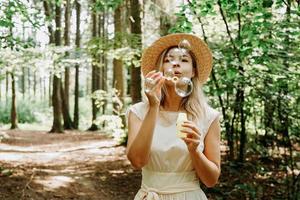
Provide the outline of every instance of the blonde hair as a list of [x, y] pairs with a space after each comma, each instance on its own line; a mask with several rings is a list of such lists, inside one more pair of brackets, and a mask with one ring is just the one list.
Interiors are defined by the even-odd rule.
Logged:
[[[187, 113], [188, 117], [189, 118], [194, 121], [198, 121], [199, 120], [206, 115], [207, 100], [202, 90], [202, 85], [199, 79], [198, 74], [198, 68], [194, 54], [190, 50], [189, 54], [191, 55], [193, 68], [195, 69], [195, 75], [192, 79], [193, 85], [193, 89], [192, 93], [188, 96], [183, 98], [182, 99], [180, 107], [184, 109]], [[159, 71], [163, 71], [163, 65], [164, 59], [166, 55], [172, 48], [176, 48], [176, 46], [172, 46], [167, 49], [164, 50], [157, 61], [156, 66], [157, 67]], [[162, 88], [162, 97], [160, 103], [161, 106], [163, 106], [167, 94], [167, 90], [165, 84]]]

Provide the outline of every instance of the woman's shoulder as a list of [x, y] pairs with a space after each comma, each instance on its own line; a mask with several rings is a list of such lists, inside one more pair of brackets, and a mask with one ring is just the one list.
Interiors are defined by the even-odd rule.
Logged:
[[148, 108], [148, 104], [142, 101], [137, 103], [136, 103], [128, 107], [126, 114], [127, 112], [127, 117], [130, 111], [131, 112], [135, 114], [139, 119], [143, 119]]
[[131, 107], [137, 109], [144, 110], [142, 109], [147, 109], [148, 105], [148, 104], [142, 101], [137, 103], [136, 103], [130, 106]]
[[209, 116], [214, 116], [215, 117], [221, 115], [221, 113], [219, 111], [208, 104], [207, 103], [206, 110], [206, 114], [209, 118]]
[[204, 133], [203, 137], [205, 137], [213, 121], [214, 121], [222, 114], [219, 111], [208, 104], [205, 106], [205, 110], [204, 117], [201, 118], [199, 122], [200, 126], [202, 129], [203, 135]]

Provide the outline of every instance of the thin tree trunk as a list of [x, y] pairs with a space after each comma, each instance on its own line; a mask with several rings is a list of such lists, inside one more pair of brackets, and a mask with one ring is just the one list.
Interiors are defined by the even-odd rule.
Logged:
[[14, 129], [18, 128], [18, 119], [17, 115], [16, 100], [15, 82], [14, 72], [13, 74], [13, 72], [9, 73], [11, 74], [12, 86], [12, 97], [11, 114], [11, 128], [9, 129]]
[[[76, 129], [78, 129], [79, 125], [79, 66], [80, 65], [76, 64], [75, 69], [75, 84], [74, 109], [74, 122], [73, 122], [75, 130]], [[78, 48], [80, 48], [80, 21], [81, 9], [81, 5], [78, 0], [76, 0], [75, 5], [76, 3], [76, 37], [75, 41], [77, 49]]]
[[[61, 133], [63, 132], [63, 128], [61, 120], [62, 112], [62, 108], [60, 88], [61, 80], [59, 77], [54, 74], [53, 79], [53, 92], [52, 96], [53, 112], [53, 122], [52, 129], [49, 131], [52, 133]], [[61, 46], [61, 10], [60, 5], [56, 4], [55, 11], [56, 16], [55, 17], [56, 26], [55, 35], [55, 45], [57, 46]]]
[[6, 75], [5, 89], [5, 100], [6, 106], [8, 103], [8, 98], [9, 94], [8, 90], [9, 86], [9, 74], [7, 71], [6, 73], [5, 77]]
[[[244, 160], [244, 156], [245, 146], [247, 141], [245, 124], [246, 122], [246, 117], [244, 113], [244, 84], [240, 83], [237, 87], [234, 112], [231, 124], [231, 133], [234, 134], [234, 130], [235, 118], [237, 112], [240, 112], [240, 121], [241, 127], [240, 136], [239, 157], [239, 161], [243, 162]], [[241, 77], [244, 77], [244, 70], [242, 66], [242, 62], [241, 58], [240, 53], [234, 42], [232, 35], [229, 29], [228, 23], [223, 10], [221, 1], [219, 0], [217, 2], [223, 20], [226, 27], [226, 30], [231, 43], [234, 51], [233, 52], [239, 62], [239, 65], [238, 70]], [[237, 15], [238, 19], [238, 40], [241, 40], [241, 19], [239, 11]], [[240, 4], [240, 0], [239, 3], [239, 9], [241, 9]]]
[[[67, 103], [65, 99], [66, 98], [62, 98], [62, 110], [64, 122], [64, 129], [66, 130], [70, 130], [74, 127], [72, 127], [72, 122], [69, 114], [66, 108], [68, 106], [66, 105]], [[63, 86], [62, 82], [60, 85], [60, 89], [61, 97], [63, 97], [65, 92]]]
[[52, 73], [50, 71], [49, 82], [48, 94], [49, 100], [49, 107], [53, 106], [52, 105], [52, 85], [53, 85], [52, 81], [53, 81], [52, 77]]
[[[43, 0], [43, 4], [45, 12], [46, 18], [50, 18], [51, 16], [52, 11], [51, 7], [52, 9], [52, 4], [47, 1], [49, 0]], [[49, 43], [51, 44], [55, 43], [54, 32], [52, 26], [52, 25], [50, 22], [48, 26], [47, 26], [49, 34]]]
[[[104, 90], [103, 82], [102, 81], [104, 77], [103, 74], [103, 69], [105, 64], [104, 61], [104, 56], [102, 53], [97, 59], [101, 66], [100, 68], [99, 65], [96, 69], [96, 90]], [[104, 11], [98, 14], [98, 22], [97, 20], [98, 26], [98, 30], [97, 34], [100, 39], [105, 40], [105, 36], [104, 32], [105, 26], [105, 11]], [[97, 111], [103, 114], [104, 110], [103, 106]]]
[[27, 94], [30, 98], [31, 96], [31, 83], [32, 85], [31, 80], [31, 72], [30, 68], [27, 68], [27, 84], [28, 82], [27, 87]]
[[[46, 100], [47, 92], [46, 83], [45, 76], [43, 79], [43, 92], [44, 92], [43, 96], [43, 100]], [[50, 87], [50, 86], [49, 85], [49, 87]]]
[[52, 128], [50, 131], [50, 133], [61, 133], [63, 132], [63, 128], [61, 118], [62, 112], [61, 103], [60, 86], [61, 80], [55, 74], [53, 77], [53, 93], [52, 97], [53, 111], [53, 123]]
[[[220, 105], [222, 110], [222, 114], [225, 122], [225, 130], [228, 144], [229, 148], [229, 160], [234, 160], [234, 144], [233, 135], [230, 130], [230, 120], [228, 115], [227, 114], [225, 106], [222, 98], [220, 94], [218, 94], [218, 97]], [[192, 11], [197, 18], [201, 26], [202, 33], [203, 35], [204, 40], [208, 45], [208, 40], [206, 34], [200, 15], [198, 14], [197, 13], [195, 9], [192, 9]], [[214, 69], [212, 69], [212, 78], [215, 85], [217, 91], [220, 91], [220, 87], [217, 81], [217, 79], [215, 75]], [[193, 8], [193, 7], [192, 3], [188, 0], [189, 5], [190, 3], [191, 8]]]
[[[105, 91], [109, 91], [107, 89], [107, 67], [108, 63], [107, 59], [104, 54], [101, 56], [102, 58], [103, 67], [98, 70], [100, 70], [99, 79], [99, 84], [102, 86], [98, 88], [101, 89]], [[106, 27], [108, 27], [108, 23], [109, 13], [105, 10], [103, 13], [102, 30], [102, 36], [105, 41], [105, 44], [108, 39], [108, 31]], [[108, 101], [106, 99], [104, 103], [102, 106], [102, 114], [105, 114], [106, 109]]]
[[[97, 116], [97, 112], [98, 110], [95, 103], [95, 99], [93, 97], [92, 100], [92, 123], [89, 129], [87, 130], [93, 131], [98, 130], [98, 128], [96, 124], [94, 124], [94, 120], [95, 120]], [[97, 66], [94, 64], [92, 64], [92, 81], [91, 85], [92, 93], [94, 93], [97, 89], [97, 71]], [[97, 37], [97, 15], [94, 11], [92, 14], [92, 36], [93, 38]], [[93, 3], [95, 3], [95, 0], [93, 0]], [[92, 58], [95, 60], [98, 58]]]
[[39, 87], [40, 95], [39, 93], [40, 97], [40, 101], [41, 100], [43, 99], [43, 81], [41, 75], [39, 78]]
[[33, 79], [34, 83], [33, 87], [34, 85], [33, 90], [34, 94], [34, 98], [36, 98], [36, 94], [37, 82], [36, 71], [34, 71], [34, 81]]
[[25, 99], [25, 90], [26, 92], [25, 87], [26, 87], [25, 84], [25, 67], [22, 67], [22, 77], [21, 81], [22, 85], [22, 91], [23, 99]]
[[[43, 0], [43, 4], [46, 18], [51, 19], [51, 14], [53, 10], [53, 6], [51, 2], [48, 2], [48, 0]], [[55, 42], [54, 32], [52, 27], [52, 23], [49, 23], [47, 27], [48, 28], [49, 36], [49, 44], [54, 44]], [[49, 92], [48, 90], [49, 98], [49, 107], [53, 106], [52, 105], [52, 92], [51, 94], [52, 88], [52, 74], [50, 71], [49, 82]]]
[[[240, 140], [240, 148], [239, 161], [244, 163], [246, 145], [247, 141], [246, 128], [246, 117], [244, 109], [245, 98], [244, 89], [244, 81], [241, 81], [243, 82], [239, 84], [238, 89], [238, 90], [240, 94], [240, 118], [241, 125]], [[241, 35], [242, 26], [241, 23], [241, 17], [240, 13], [241, 9], [241, 0], [238, 0], [238, 11], [240, 12], [237, 12], [238, 24], [238, 40], [240, 41], [242, 40]], [[243, 65], [241, 61], [240, 53], [238, 50], [238, 57], [240, 62], [238, 67], [240, 76], [244, 78], [244, 70]]]
[[[140, 66], [131, 66], [131, 91], [132, 103], [136, 103], [140, 101], [141, 101], [141, 89], [142, 91], [141, 84], [141, 77]], [[135, 36], [139, 37], [140, 43], [141, 45], [141, 35], [142, 31], [141, 30], [141, 20], [140, 15], [141, 11], [140, 7], [141, 7], [139, 0], [131, 0], [130, 3], [130, 5], [131, 15], [133, 19], [131, 22], [131, 33], [137, 35]], [[139, 46], [137, 47], [141, 49], [141, 46]], [[134, 59], [141, 59], [138, 57]]]
[[[295, 167], [294, 164], [293, 153], [293, 149], [289, 131], [290, 124], [289, 115], [290, 111], [289, 110], [289, 103], [287, 99], [281, 97], [287, 97], [289, 94], [289, 88], [288, 83], [289, 77], [286, 77], [282, 82], [281, 86], [279, 90], [278, 101], [278, 115], [280, 123], [281, 123], [279, 129], [280, 133], [282, 133], [283, 137], [283, 141], [285, 149], [288, 149], [289, 153], [284, 155], [284, 158], [287, 166], [289, 166], [292, 172], [292, 181], [290, 181], [287, 177], [287, 194], [288, 194], [287, 198], [292, 200], [294, 193], [295, 195], [296, 182], [297, 178], [294, 171]], [[287, 0], [286, 3], [286, 21], [288, 25], [290, 24], [291, 20], [291, 0]], [[291, 46], [291, 42], [290, 33], [289, 29], [286, 29], [285, 36], [286, 34], [285, 38], [286, 52], [289, 53]], [[285, 71], [289, 71], [290, 66], [289, 61], [286, 57], [283, 61], [284, 72]], [[287, 172], [286, 171], [287, 175], [288, 178], [288, 171]]]
[[[71, 129], [73, 128], [73, 124], [70, 116], [69, 107], [69, 83], [70, 71], [69, 67], [66, 67], [65, 70], [65, 76], [64, 87], [64, 89], [62, 84], [61, 86], [61, 94], [63, 106], [62, 109], [63, 109], [64, 129]], [[66, 0], [65, 15], [65, 23], [64, 36], [65, 46], [69, 46], [70, 44], [69, 29], [70, 31], [70, 0]]]

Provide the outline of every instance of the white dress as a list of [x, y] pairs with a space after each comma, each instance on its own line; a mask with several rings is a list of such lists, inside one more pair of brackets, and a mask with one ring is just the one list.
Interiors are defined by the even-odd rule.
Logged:
[[[191, 158], [186, 145], [183, 140], [176, 136], [176, 121], [178, 112], [160, 111], [154, 130], [149, 163], [142, 168], [142, 183], [141, 188], [135, 196], [134, 200], [144, 200], [142, 199], [151, 200], [207, 200], [206, 196], [200, 187], [199, 180], [193, 167]], [[201, 137], [201, 142], [198, 147], [203, 153], [204, 145], [204, 139], [211, 124], [220, 114], [219, 112], [208, 106], [207, 105], [206, 117], [200, 120], [197, 124], [202, 134]], [[127, 115], [131, 112], [135, 114], [139, 119], [143, 120], [146, 114], [148, 107], [146, 103], [140, 102], [128, 108]]]

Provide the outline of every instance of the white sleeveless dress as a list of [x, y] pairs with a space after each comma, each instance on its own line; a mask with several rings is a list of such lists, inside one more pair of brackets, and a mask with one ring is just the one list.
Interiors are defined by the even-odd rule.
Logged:
[[[135, 196], [134, 200], [207, 200], [206, 196], [200, 187], [199, 180], [193, 167], [191, 158], [186, 145], [183, 140], [176, 136], [176, 121], [178, 112], [160, 111], [154, 130], [149, 163], [142, 168], [142, 183], [141, 188]], [[208, 106], [207, 105], [206, 117], [200, 120], [198, 124], [197, 124], [200, 129], [201, 134], [201, 142], [198, 147], [202, 153], [204, 149], [204, 139], [211, 124], [220, 114], [219, 112]], [[148, 107], [146, 103], [142, 102], [130, 106], [127, 112], [127, 117], [130, 111], [135, 114], [139, 119], [143, 120], [146, 114]]]

